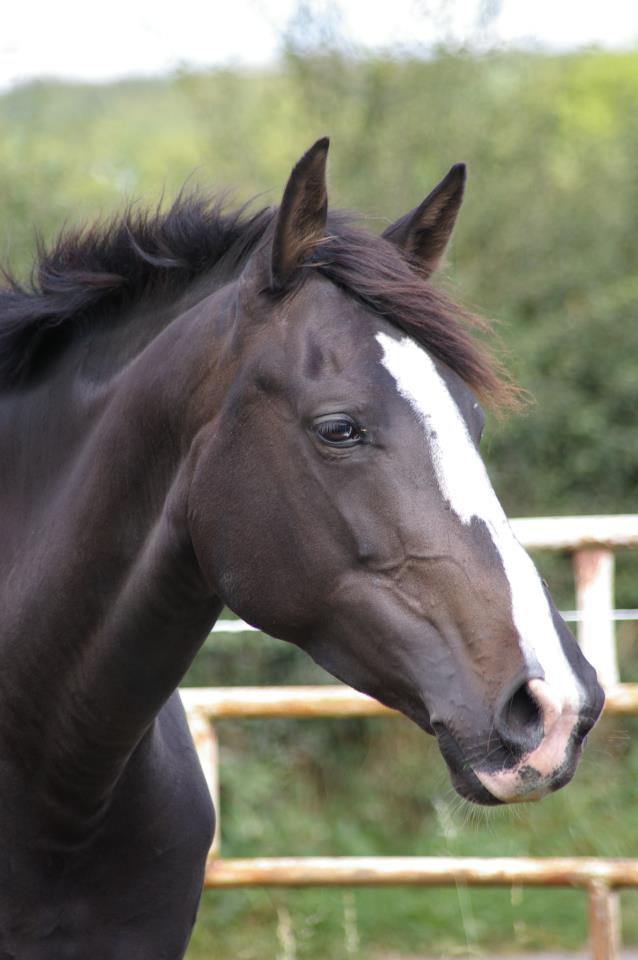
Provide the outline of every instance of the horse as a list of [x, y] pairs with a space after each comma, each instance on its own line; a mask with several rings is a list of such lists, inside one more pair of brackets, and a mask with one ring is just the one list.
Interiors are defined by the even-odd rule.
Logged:
[[457, 163], [420, 205], [375, 236], [344, 213], [328, 211], [326, 177], [327, 137], [308, 149], [290, 173], [279, 208], [231, 211], [202, 193], [182, 193], [170, 208], [147, 213], [131, 208], [104, 224], [68, 230], [38, 253], [30, 284], [8, 273], [0, 294], [1, 607], [0, 652], [0, 957], [24, 960], [180, 958], [184, 955], [197, 911], [215, 818], [176, 688], [225, 604], [258, 629], [297, 645], [334, 676], [398, 710], [436, 737], [457, 792], [480, 805], [537, 799], [569, 782], [604, 695], [532, 563], [510, 530], [478, 452], [486, 405], [508, 405], [515, 389], [473, 328], [471, 316], [429, 281], [444, 255], [464, 194], [466, 167]]

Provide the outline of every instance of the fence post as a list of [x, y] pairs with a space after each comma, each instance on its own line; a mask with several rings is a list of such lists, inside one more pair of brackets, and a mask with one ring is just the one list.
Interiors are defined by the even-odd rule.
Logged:
[[599, 679], [605, 688], [619, 683], [619, 676], [613, 615], [614, 605], [614, 554], [610, 549], [587, 547], [576, 551], [573, 558], [576, 586], [577, 607], [580, 617], [578, 624], [578, 640], [584, 654], [597, 671]]
[[618, 960], [618, 954], [620, 942], [620, 925], [619, 916], [618, 893], [602, 881], [592, 881], [588, 887], [588, 909], [591, 951], [593, 960]]
[[220, 800], [219, 777], [219, 746], [216, 731], [213, 724], [202, 710], [193, 709], [188, 711], [188, 722], [202, 770], [215, 808], [216, 820], [215, 833], [208, 857], [216, 857], [220, 856], [221, 834]]

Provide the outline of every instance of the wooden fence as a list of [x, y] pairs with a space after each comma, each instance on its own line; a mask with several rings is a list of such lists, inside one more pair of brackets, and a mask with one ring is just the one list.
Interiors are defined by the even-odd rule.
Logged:
[[[638, 859], [569, 858], [319, 857], [228, 859], [220, 857], [219, 749], [214, 721], [221, 718], [314, 717], [339, 717], [397, 715], [373, 699], [341, 685], [311, 687], [183, 688], [181, 692], [200, 760], [218, 813], [218, 830], [207, 862], [206, 887], [283, 886], [382, 886], [392, 885], [437, 886], [463, 884], [481, 886], [521, 885], [582, 887], [588, 893], [590, 945], [593, 960], [617, 960], [619, 947], [618, 889], [638, 886]], [[620, 683], [614, 625], [616, 619], [638, 619], [638, 610], [614, 611], [614, 550], [638, 546], [638, 515], [518, 519], [511, 522], [517, 536], [527, 549], [567, 552], [573, 556], [577, 609], [566, 615], [577, 622], [578, 639], [606, 688], [605, 713], [613, 715], [638, 715], [638, 684]], [[218, 630], [250, 630], [249, 626], [233, 621], [218, 625]]]

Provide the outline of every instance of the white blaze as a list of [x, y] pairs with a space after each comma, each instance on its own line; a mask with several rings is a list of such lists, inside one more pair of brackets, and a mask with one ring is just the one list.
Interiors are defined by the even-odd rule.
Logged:
[[436, 475], [443, 497], [465, 526], [475, 518], [484, 522], [499, 555], [510, 587], [512, 615], [526, 662], [533, 669], [538, 662], [544, 673], [544, 679], [559, 695], [565, 707], [577, 711], [582, 699], [580, 684], [566, 658], [553, 623], [549, 605], [538, 574], [531, 559], [515, 538], [504, 512], [495, 494], [483, 463], [469, 434], [464, 420], [444, 381], [426, 351], [410, 338], [397, 339], [379, 332], [376, 337], [384, 352], [382, 363], [396, 382], [399, 392], [410, 404], [424, 428]]

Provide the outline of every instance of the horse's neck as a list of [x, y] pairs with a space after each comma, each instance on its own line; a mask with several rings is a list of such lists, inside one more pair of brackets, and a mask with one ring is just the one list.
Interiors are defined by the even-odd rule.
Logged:
[[49, 437], [48, 461], [38, 497], [22, 498], [14, 513], [24, 534], [17, 547], [15, 536], [1, 586], [3, 609], [3, 670], [0, 681], [0, 719], [9, 751], [56, 771], [51, 789], [101, 801], [109, 792], [135, 746], [172, 690], [176, 687], [221, 607], [206, 587], [192, 551], [186, 517], [191, 462], [190, 448], [197, 426], [186, 391], [201, 373], [201, 335], [210, 346], [210, 331], [203, 331], [197, 317], [178, 317], [128, 367], [100, 389], [98, 399], [81, 402], [82, 388], [78, 382], [54, 394], [57, 403], [68, 403], [66, 414], [54, 413], [62, 462], [55, 461]]

